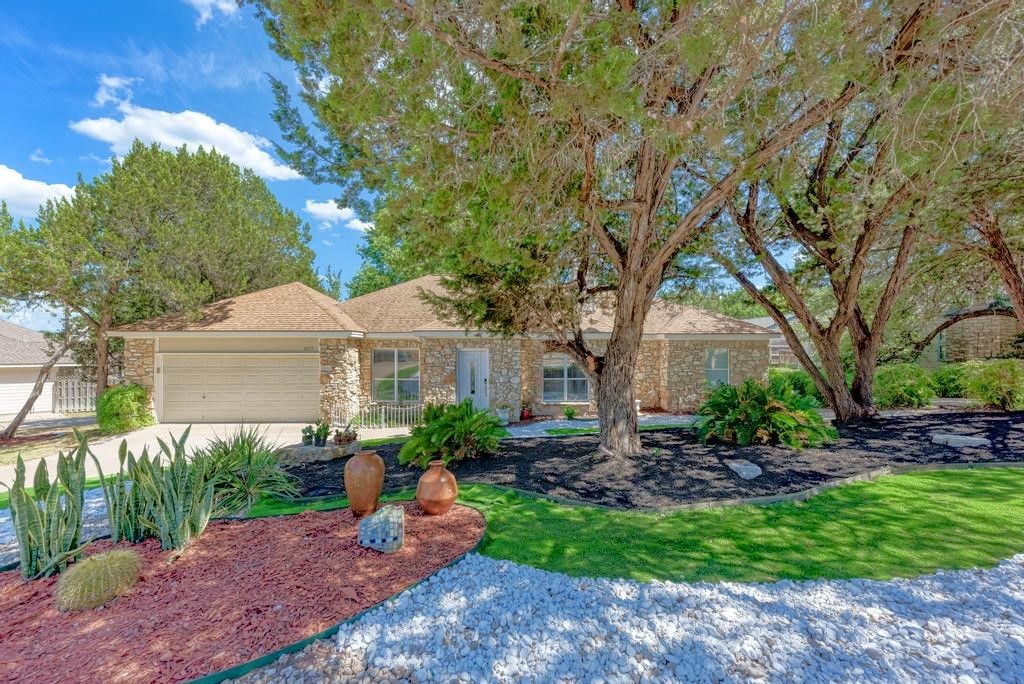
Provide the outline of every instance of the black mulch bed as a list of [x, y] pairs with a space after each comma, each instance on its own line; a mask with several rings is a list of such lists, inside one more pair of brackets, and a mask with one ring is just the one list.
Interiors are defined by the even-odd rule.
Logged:
[[[1024, 461], [1024, 413], [942, 411], [881, 418], [872, 423], [840, 427], [840, 438], [828, 448], [795, 450], [778, 447], [733, 448], [722, 445], [701, 445], [689, 429], [675, 428], [641, 433], [648, 454], [631, 458], [615, 458], [597, 454], [597, 435], [502, 440], [499, 452], [489, 457], [451, 465], [460, 482], [503, 485], [601, 505], [633, 509], [657, 509], [692, 502], [773, 495], [794, 492], [882, 467], [915, 464], [976, 463], [999, 461]], [[342, 482], [344, 459], [291, 466], [287, 471], [300, 478], [305, 496], [337, 495], [344, 492]], [[387, 445], [376, 448], [387, 464], [385, 491], [415, 486], [422, 471], [402, 466], [396, 461], [400, 445]], [[933, 431], [985, 437], [991, 441], [991, 448], [954, 448], [932, 445], [929, 438]], [[742, 480], [725, 465], [725, 459], [745, 458], [761, 466], [764, 474], [751, 481]]]

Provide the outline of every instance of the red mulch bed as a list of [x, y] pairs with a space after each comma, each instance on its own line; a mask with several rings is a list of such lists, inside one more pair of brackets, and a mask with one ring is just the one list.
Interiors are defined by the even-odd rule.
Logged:
[[17, 446], [53, 439], [61, 436], [64, 433], [52, 432], [44, 433], [32, 434], [21, 436], [15, 436], [9, 439], [0, 439], [0, 447]]
[[[17, 571], [0, 573], [0, 682], [177, 682], [224, 670], [318, 633], [391, 596], [437, 570], [475, 546], [485, 530], [484, 518], [474, 509], [458, 506], [442, 517], [424, 516], [415, 503], [406, 503], [406, 544], [397, 554], [385, 555], [357, 545], [357, 524], [348, 509], [275, 518], [216, 522], [173, 563], [154, 539], [132, 546], [143, 558], [142, 580], [128, 593], [97, 610], [69, 613], [57, 611], [54, 596], [56, 577], [23, 583]], [[90, 546], [90, 554], [109, 548], [108, 541]]]

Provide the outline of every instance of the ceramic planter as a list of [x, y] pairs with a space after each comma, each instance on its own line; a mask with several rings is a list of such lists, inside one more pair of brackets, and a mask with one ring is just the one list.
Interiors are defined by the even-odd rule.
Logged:
[[500, 409], [496, 409], [496, 415], [499, 421], [502, 426], [508, 426], [509, 422], [510, 413], [508, 409], [502, 409], [498, 408]]
[[353, 514], [358, 517], [372, 513], [377, 509], [384, 479], [385, 467], [383, 460], [375, 451], [358, 451], [346, 464], [344, 470], [344, 484]]
[[458, 488], [455, 476], [445, 468], [445, 463], [441, 459], [429, 462], [429, 468], [420, 478], [416, 492], [416, 499], [422, 509], [429, 515], [442, 515], [450, 510], [458, 495]]
[[314, 446], [322, 447], [327, 445], [326, 444], [327, 439], [326, 436], [322, 437], [315, 436], [313, 442]]

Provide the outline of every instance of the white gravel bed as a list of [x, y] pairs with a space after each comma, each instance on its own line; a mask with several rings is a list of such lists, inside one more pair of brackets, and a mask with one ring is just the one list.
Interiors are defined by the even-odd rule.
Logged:
[[[82, 540], [103, 536], [109, 534], [109, 527], [105, 501], [102, 488], [95, 488], [86, 491], [83, 496], [83, 528], [81, 536]], [[9, 508], [0, 509], [0, 567], [18, 561], [18, 549], [11, 516]]]
[[531, 682], [793, 682], [1024, 682], [1024, 555], [1019, 555], [992, 569], [942, 572], [907, 580], [783, 581], [769, 584], [636, 582], [623, 580], [579, 579], [477, 555], [472, 555], [342, 628], [335, 639], [320, 641], [247, 676], [246, 682], [394, 681]]

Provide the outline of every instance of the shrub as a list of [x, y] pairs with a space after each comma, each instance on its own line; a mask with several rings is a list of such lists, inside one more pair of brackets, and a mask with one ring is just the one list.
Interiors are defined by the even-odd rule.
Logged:
[[124, 593], [138, 582], [141, 569], [141, 560], [136, 552], [125, 549], [113, 549], [106, 552], [89, 557], [75, 564], [62, 575], [57, 584], [56, 595], [58, 607], [61, 611], [72, 611], [96, 608], [105, 604]]
[[109, 388], [98, 397], [96, 402], [97, 424], [102, 434], [116, 434], [130, 431], [153, 424], [155, 420], [148, 408], [148, 400], [145, 388], [136, 384], [127, 384]]
[[744, 446], [751, 444], [782, 444], [796, 448], [807, 446], [818, 446], [833, 440], [838, 433], [816, 411], [816, 403], [812, 398], [800, 395], [783, 379], [777, 377], [765, 384], [749, 378], [738, 386], [720, 385], [713, 389], [699, 410], [701, 417], [695, 425], [699, 438], [706, 443], [712, 439]]
[[801, 369], [797, 369], [777, 367], [773, 367], [768, 370], [769, 381], [777, 381], [784, 382], [790, 386], [798, 395], [814, 399], [817, 405], [821, 405], [822, 398], [810, 375], [805, 371]]
[[57, 479], [51, 483], [49, 478], [45, 461], [40, 461], [35, 474], [33, 492], [30, 496], [25, 486], [25, 464], [19, 454], [16, 462], [14, 481], [10, 489], [10, 509], [18, 548], [21, 573], [24, 579], [43, 577], [63, 571], [68, 564], [79, 556], [85, 544], [80, 543], [85, 483], [85, 458], [89, 450], [84, 440], [80, 438], [78, 449], [68, 454], [60, 452], [56, 461]]
[[965, 384], [968, 368], [967, 364], [955, 363], [948, 363], [933, 369], [931, 377], [931, 381], [937, 396], [949, 398], [961, 398], [965, 396], [966, 389]]
[[470, 400], [468, 399], [457, 405], [424, 406], [424, 424], [413, 426], [410, 439], [401, 447], [398, 460], [403, 464], [415, 463], [422, 468], [427, 468], [430, 461], [440, 459], [446, 463], [496, 452], [500, 438], [506, 434], [497, 418], [486, 411], [477, 411]]
[[567, 420], [572, 420], [576, 419], [578, 415], [578, 411], [576, 407], [572, 406], [564, 406], [563, 409], [563, 414]]
[[299, 495], [295, 480], [281, 469], [278, 462], [280, 449], [269, 442], [265, 432], [253, 427], [239, 427], [233, 434], [224, 439], [217, 437], [211, 440], [206, 447], [193, 455], [193, 461], [204, 461], [214, 485], [215, 510], [218, 515], [229, 515], [246, 511], [264, 495], [279, 498], [293, 498]]
[[913, 364], [894, 364], [880, 367], [876, 373], [874, 383], [874, 403], [880, 408], [920, 408], [928, 405], [936, 395], [928, 372]]
[[965, 386], [967, 396], [978, 401], [986, 406], [1007, 410], [1024, 409], [1024, 361], [1013, 359], [998, 359], [970, 365], [966, 373]]

